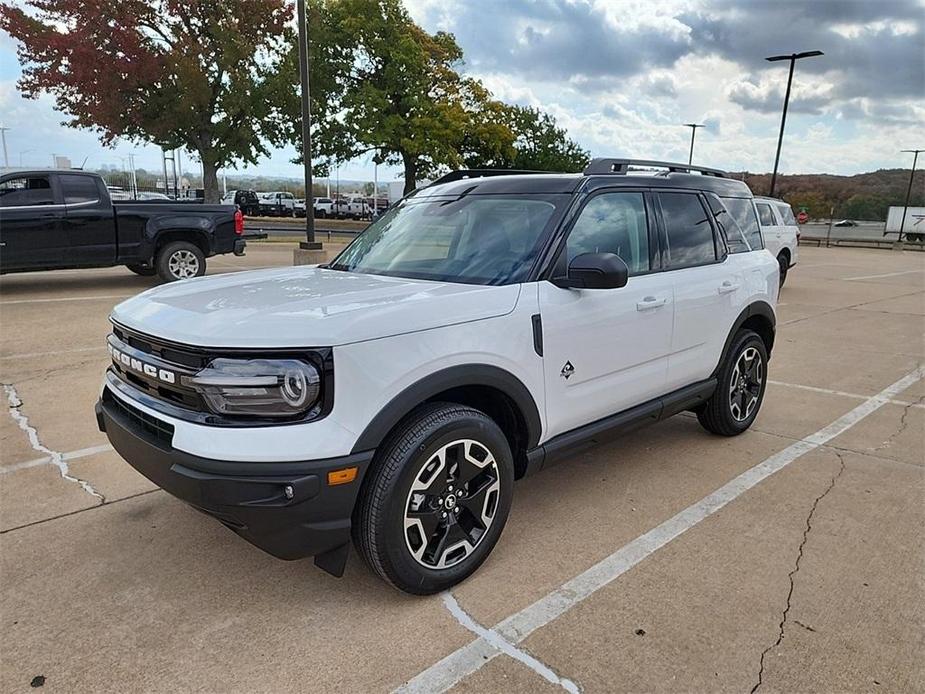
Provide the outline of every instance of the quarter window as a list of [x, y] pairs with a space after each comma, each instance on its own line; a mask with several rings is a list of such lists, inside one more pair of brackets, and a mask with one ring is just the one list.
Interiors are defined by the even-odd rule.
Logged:
[[750, 198], [723, 198], [723, 204], [736, 221], [744, 233], [752, 250], [759, 250], [764, 247], [758, 222], [753, 203]]
[[94, 202], [99, 200], [99, 191], [95, 179], [89, 176], [73, 175], [64, 174], [59, 176], [59, 179], [64, 197], [65, 204], [72, 204], [88, 202]]
[[796, 226], [797, 224], [796, 220], [793, 214], [792, 208], [788, 205], [784, 204], [785, 205], [777, 205], [777, 211], [781, 218], [784, 225], [791, 226]]
[[689, 193], [661, 193], [659, 197], [667, 232], [669, 251], [669, 267], [675, 269], [706, 264], [717, 261], [717, 253], [712, 229], [708, 215], [697, 195]]
[[0, 207], [52, 205], [54, 201], [48, 176], [29, 176], [9, 179], [0, 183]]
[[761, 226], [766, 227], [775, 226], [776, 224], [770, 204], [764, 203], [757, 203], [756, 205]]
[[730, 253], [740, 253], [752, 250], [742, 230], [736, 220], [725, 207], [716, 195], [708, 193], [706, 197], [715, 222], [723, 237]]
[[583, 209], [568, 237], [567, 244], [567, 257], [569, 264], [576, 256], [586, 253], [615, 253], [626, 263], [630, 275], [648, 272], [650, 268], [647, 219], [643, 195], [639, 193], [606, 193], [592, 198]]

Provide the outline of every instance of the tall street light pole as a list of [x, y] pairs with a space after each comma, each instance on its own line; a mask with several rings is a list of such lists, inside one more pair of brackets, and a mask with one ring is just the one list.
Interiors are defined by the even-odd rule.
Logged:
[[690, 123], [682, 124], [686, 127], [692, 128], [690, 149], [689, 158], [689, 165], [692, 164], [692, 160], [694, 148], [694, 144], [696, 129], [699, 128], [706, 127], [702, 124]]
[[906, 216], [909, 204], [918, 154], [925, 150], [919, 149], [913, 150], [901, 150], [905, 153], [913, 153], [914, 157], [909, 181], [899, 233], [899, 241], [902, 241]]
[[786, 55], [777, 55], [766, 58], [767, 61], [774, 62], [785, 60], [790, 60], [789, 74], [783, 107], [783, 111], [778, 142], [769, 195], [774, 196], [783, 136], [784, 132], [795, 64], [797, 60], [804, 58], [820, 56], [825, 54], [821, 51], [807, 51]]
[[302, 149], [304, 168], [304, 180], [306, 207], [306, 240], [300, 243], [300, 248], [307, 250], [321, 250], [322, 244], [315, 241], [314, 207], [310, 213], [308, 204], [313, 195], [312, 186], [312, 167], [310, 123], [309, 63], [305, 0], [297, 0], [299, 47], [299, 58], [301, 86]]

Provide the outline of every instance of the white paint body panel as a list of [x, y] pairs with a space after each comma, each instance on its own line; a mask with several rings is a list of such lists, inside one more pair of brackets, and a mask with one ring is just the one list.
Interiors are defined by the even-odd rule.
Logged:
[[[777, 262], [768, 250], [731, 255], [722, 263], [631, 277], [626, 287], [612, 290], [564, 290], [546, 282], [494, 287], [411, 280], [299, 267], [224, 275], [179, 282], [152, 289], [117, 306], [112, 317], [129, 328], [173, 342], [208, 347], [255, 347], [260, 348], [333, 347], [335, 392], [332, 412], [316, 422], [252, 428], [215, 428], [172, 418], [134, 401], [131, 405], [175, 426], [174, 448], [205, 458], [246, 462], [314, 460], [348, 455], [371, 420], [402, 391], [434, 372], [460, 365], [489, 365], [505, 370], [521, 381], [533, 396], [541, 419], [541, 443], [556, 435], [706, 378], [716, 365], [733, 322], [747, 305], [756, 301], [777, 304]], [[534, 351], [532, 315], [543, 316], [544, 358]], [[567, 360], [576, 368], [569, 380], [559, 374]], [[649, 299], [663, 303], [655, 309], [644, 306]], [[720, 293], [724, 281], [735, 287]]]
[[755, 204], [768, 204], [772, 211], [774, 219], [774, 225], [761, 224], [761, 215], [758, 216], [762, 237], [766, 248], [776, 259], [780, 254], [785, 248], [790, 256], [790, 267], [797, 263], [798, 255], [798, 242], [799, 228], [796, 223], [790, 224], [785, 223], [780, 206], [790, 207], [785, 202], [771, 198], [755, 198]]

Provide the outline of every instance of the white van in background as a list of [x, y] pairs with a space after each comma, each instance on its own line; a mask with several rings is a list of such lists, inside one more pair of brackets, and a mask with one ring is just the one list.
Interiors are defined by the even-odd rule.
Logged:
[[782, 200], [775, 198], [755, 196], [754, 202], [765, 247], [777, 258], [780, 268], [780, 287], [784, 284], [789, 269], [797, 263], [797, 251], [799, 236], [799, 228], [790, 205]]

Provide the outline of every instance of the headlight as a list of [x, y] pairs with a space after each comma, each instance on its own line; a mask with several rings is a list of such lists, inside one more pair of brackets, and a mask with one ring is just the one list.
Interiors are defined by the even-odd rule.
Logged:
[[219, 415], [253, 415], [269, 417], [289, 417], [303, 414], [317, 404], [320, 392], [320, 377], [317, 369], [312, 364], [294, 359], [259, 359], [245, 360], [221, 358], [212, 361], [207, 367], [191, 377], [185, 377], [187, 384], [201, 394], [210, 408]]

